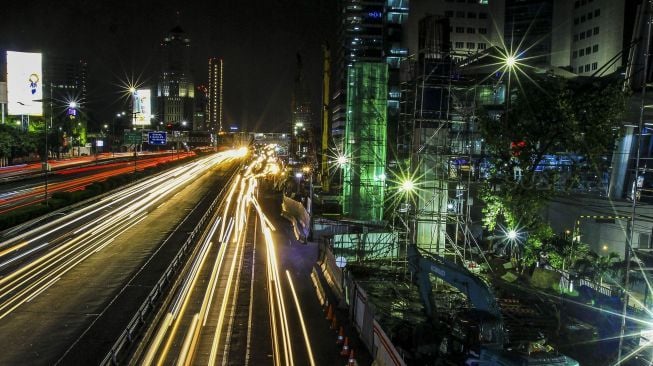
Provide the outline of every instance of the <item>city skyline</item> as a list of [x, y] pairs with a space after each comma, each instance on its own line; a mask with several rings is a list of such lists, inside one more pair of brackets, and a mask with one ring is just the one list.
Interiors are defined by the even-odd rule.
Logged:
[[[321, 77], [321, 46], [329, 32], [329, 15], [335, 6], [323, 1], [306, 3], [299, 1], [282, 1], [252, 5], [235, 2], [216, 4], [180, 3], [165, 1], [152, 4], [141, 2], [96, 2], [89, 4], [79, 1], [69, 1], [64, 4], [52, 4], [39, 0], [26, 5], [8, 3], [3, 6], [8, 17], [0, 26], [0, 51], [12, 50], [28, 52], [43, 52], [45, 56], [80, 58], [88, 62], [88, 97], [84, 102], [95, 124], [106, 123], [117, 111], [126, 109], [119, 84], [136, 80], [146, 87], [155, 88], [159, 69], [159, 43], [168, 32], [176, 26], [180, 26], [191, 40], [191, 72], [196, 85], [208, 83], [206, 63], [210, 57], [219, 57], [223, 59], [227, 71], [224, 76], [224, 124], [234, 123], [246, 129], [274, 130], [290, 119], [290, 102], [295, 71], [295, 55], [300, 52], [306, 60], [305, 72], [310, 83], [314, 103], [318, 103]], [[134, 17], [125, 14], [146, 14], [141, 21], [134, 21]], [[25, 19], [39, 19], [32, 22]]]

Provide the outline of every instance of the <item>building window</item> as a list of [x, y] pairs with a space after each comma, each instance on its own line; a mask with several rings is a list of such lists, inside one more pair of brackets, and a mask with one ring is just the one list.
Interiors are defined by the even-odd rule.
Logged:
[[464, 42], [455, 42], [455, 48], [464, 48]]
[[587, 14], [587, 19], [590, 20], [592, 19], [592, 12], [591, 12]]
[[583, 66], [579, 66], [578, 69], [578, 73], [580, 73], [578, 74], [583, 73]]
[[476, 29], [474, 28], [468, 27], [467, 29], [467, 33], [471, 34], [475, 34], [476, 33]]
[[578, 41], [578, 34], [574, 34], [573, 36], [573, 40], [574, 42]]
[[598, 35], [599, 33], [599, 27], [594, 27], [593, 32], [594, 35]]
[[585, 50], [586, 55], [587, 55], [591, 54], [592, 50], [591, 52], [591, 47], [587, 47]]
[[592, 51], [593, 52], [595, 53], [598, 52], [599, 46], [600, 45], [596, 44], [594, 46], [593, 44]]
[[456, 17], [459, 18], [464, 18], [465, 16], [465, 12], [463, 11], [457, 11], [456, 13]]
[[476, 13], [474, 12], [468, 12], [467, 14], [467, 18], [476, 19], [477, 17]]
[[590, 64], [586, 64], [585, 67], [585, 72], [589, 72], [590, 70]]
[[573, 51], [572, 56], [573, 59], [576, 59], [578, 57], [578, 53], [577, 51]]
[[485, 50], [486, 48], [486, 43], [478, 43], [477, 46], [478, 49], [481, 50]]
[[479, 34], [487, 34], [487, 28], [479, 28], [478, 30]]
[[582, 31], [579, 35], [581, 40], [584, 39], [585, 39], [585, 33], [583, 32]]
[[456, 33], [464, 33], [464, 27], [456, 27]]
[[578, 18], [574, 18], [574, 24], [577, 25], [579, 24], [579, 19]]
[[596, 17], [600, 16], [600, 9], [596, 9], [594, 12], [594, 16]]
[[581, 48], [579, 51], [579, 57], [583, 57], [585, 54], [585, 50]]
[[481, 12], [478, 14], [478, 18], [481, 19], [487, 19], [487, 13]]
[[475, 43], [473, 42], [467, 42], [467, 48], [470, 49], [475, 49]]
[[452, 12], [454, 11], [448, 10], [450, 11], [445, 11], [445, 17], [452, 18], [454, 13]]
[[586, 34], [586, 36], [587, 38], [591, 37], [592, 33], [592, 30], [590, 29], [585, 32]]
[[593, 63], [592, 64], [592, 70], [597, 70], [598, 66], [598, 64], [599, 63], [595, 62]]
[[580, 18], [580, 22], [583, 23], [586, 21], [586, 16], [584, 15], [583, 14]]

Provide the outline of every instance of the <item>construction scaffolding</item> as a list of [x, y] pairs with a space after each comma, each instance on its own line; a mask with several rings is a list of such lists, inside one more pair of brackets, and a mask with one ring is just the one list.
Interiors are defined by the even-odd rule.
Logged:
[[359, 62], [349, 67], [347, 83], [347, 110], [344, 145], [344, 152], [347, 162], [344, 166], [343, 189], [343, 215], [352, 219], [370, 222], [379, 222], [383, 219], [385, 191], [385, 178], [387, 122], [387, 91], [388, 69], [386, 63]]
[[446, 51], [446, 42], [441, 39], [446, 23], [434, 18], [430, 24], [420, 24], [420, 49], [418, 54], [405, 60], [402, 64], [402, 75], [400, 115], [397, 137], [397, 151], [404, 165], [403, 170], [416, 179], [417, 192], [410, 205], [397, 211], [393, 219], [402, 247], [414, 243], [419, 247], [434, 254], [458, 257], [467, 264], [470, 259], [470, 250], [478, 249], [477, 240], [480, 235], [480, 226], [472, 231], [471, 214], [473, 199], [470, 195], [470, 185], [482, 175], [482, 143], [476, 127], [476, 107], [479, 102], [478, 98], [496, 94], [461, 73], [459, 64], [469, 56]]

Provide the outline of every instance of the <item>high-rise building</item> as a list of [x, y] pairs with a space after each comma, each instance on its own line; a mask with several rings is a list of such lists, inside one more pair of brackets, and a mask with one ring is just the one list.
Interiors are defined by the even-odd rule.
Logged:
[[[82, 106], [87, 100], [87, 63], [81, 59], [77, 59], [47, 55], [44, 58], [44, 95], [48, 98], [52, 98], [53, 102], [53, 117], [65, 115], [64, 108], [68, 108], [68, 104], [72, 102]], [[44, 108], [46, 119], [49, 119], [50, 108]]]
[[551, 61], [554, 24], [558, 27], [565, 21], [561, 19], [560, 24], [554, 21], [554, 0], [505, 0], [505, 22], [504, 35], [506, 48], [510, 51], [518, 53], [519, 58], [528, 58], [528, 63], [532, 65], [550, 65]]
[[398, 120], [399, 102], [399, 69], [400, 59], [407, 55], [407, 50], [402, 44], [403, 25], [408, 16], [408, 0], [341, 0], [339, 4], [340, 20], [338, 31], [338, 45], [332, 54], [333, 58], [331, 114], [331, 136], [341, 150], [345, 130], [348, 77], [349, 69], [358, 62], [372, 62], [387, 63], [389, 68], [387, 95], [388, 111], [388, 124], [395, 126]]
[[208, 64], [208, 78], [207, 109], [206, 113], [207, 121], [207, 130], [215, 133], [223, 132], [223, 88], [224, 66], [222, 58], [210, 58]]
[[157, 95], [158, 115], [164, 124], [182, 127], [189, 127], [192, 123], [194, 115], [194, 85], [190, 71], [190, 40], [178, 25], [171, 30], [161, 43], [161, 52], [162, 66], [157, 89]]
[[[337, 45], [334, 49], [332, 61], [331, 136], [337, 150], [345, 154], [349, 162], [360, 162], [358, 167], [347, 163], [343, 168], [345, 177], [342, 185], [343, 201], [343, 213], [353, 218], [363, 220], [381, 220], [383, 215], [382, 203], [384, 184], [387, 143], [395, 139], [389, 136], [394, 133], [399, 120], [400, 83], [399, 72], [400, 60], [409, 53], [403, 44], [403, 27], [408, 15], [409, 0], [340, 0], [339, 5], [340, 16]], [[354, 144], [362, 143], [361, 148], [354, 148]]]
[[291, 103], [291, 127], [292, 131], [290, 152], [296, 162], [307, 162], [312, 158], [311, 149], [312, 117], [313, 119], [310, 97], [303, 73], [303, 67], [301, 57], [298, 53], [297, 58], [297, 69]]
[[616, 1], [604, 0], [579, 0], [573, 1], [555, 0], [555, 7], [560, 10], [555, 12], [558, 18], [554, 23], [559, 23], [564, 25], [554, 29], [554, 52], [552, 56], [552, 65], [568, 67], [571, 71], [579, 75], [608, 74], [615, 72], [623, 66], [627, 53], [623, 54], [624, 46], [629, 44], [633, 24], [626, 19], [627, 13], [634, 18], [633, 0]]
[[440, 16], [449, 20], [448, 37], [449, 41], [448, 50], [455, 54], [454, 58], [458, 60], [483, 51], [493, 46], [502, 45], [504, 17], [504, 0], [486, 0], [482, 1], [476, 0], [463, 1], [441, 0], [412, 0], [410, 6], [410, 16], [405, 24], [406, 44], [410, 54], [417, 54], [419, 49], [418, 42], [418, 29], [420, 20], [426, 16]]

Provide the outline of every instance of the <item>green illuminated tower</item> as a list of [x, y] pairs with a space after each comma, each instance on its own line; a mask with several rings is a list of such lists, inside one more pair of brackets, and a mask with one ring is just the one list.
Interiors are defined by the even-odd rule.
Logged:
[[344, 144], [344, 152], [349, 162], [344, 167], [343, 190], [343, 214], [354, 219], [366, 221], [380, 221], [383, 217], [386, 154], [387, 98], [388, 67], [386, 63], [359, 62], [348, 68], [347, 83], [347, 109]]

